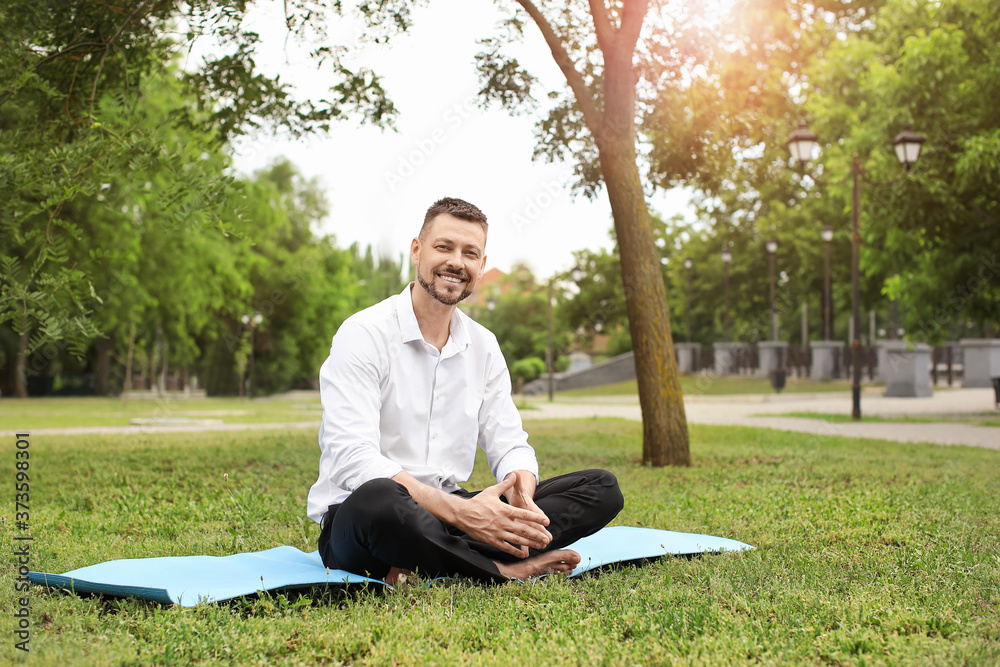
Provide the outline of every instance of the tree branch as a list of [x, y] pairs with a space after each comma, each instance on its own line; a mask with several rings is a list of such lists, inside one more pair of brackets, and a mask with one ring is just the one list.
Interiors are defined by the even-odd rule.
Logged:
[[612, 47], [616, 34], [608, 16], [607, 9], [603, 0], [589, 0], [590, 10], [594, 23], [599, 48], [604, 52]]
[[516, 0], [518, 4], [522, 6], [542, 32], [544, 38], [552, 53], [554, 59], [566, 78], [569, 85], [574, 94], [586, 122], [591, 133], [597, 136], [602, 122], [602, 114], [598, 109], [582, 75], [575, 68], [572, 60], [550, 24], [531, 0]]
[[998, 219], [972, 202], [969, 202], [967, 205], [972, 211], [979, 215], [982, 220], [990, 224], [994, 224], [995, 225], [998, 221]]
[[630, 53], [634, 51], [648, 7], [648, 0], [625, 0], [623, 4], [621, 26], [617, 34], [618, 39], [625, 43], [620, 46], [626, 48]]
[[93, 110], [98, 82], [102, 71], [104, 62], [112, 46], [125, 29], [143, 12], [155, 1], [153, 0], [147, 0], [136, 7], [133, 11], [118, 28], [114, 34], [105, 44], [105, 48], [97, 67], [93, 82], [90, 102], [89, 117], [93, 119]]

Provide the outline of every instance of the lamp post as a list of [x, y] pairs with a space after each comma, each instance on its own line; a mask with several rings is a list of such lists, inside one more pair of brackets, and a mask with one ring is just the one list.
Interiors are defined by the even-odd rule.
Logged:
[[[546, 364], [548, 376], [548, 393], [550, 402], [554, 401], [554, 358], [555, 354], [554, 345], [554, 308], [555, 304], [554, 291], [556, 276], [552, 276], [549, 280], [547, 286], [548, 318], [548, 343], [546, 351]], [[570, 275], [574, 283], [578, 284], [586, 274], [585, 270], [579, 266], [575, 266], [570, 270]]]
[[825, 245], [824, 280], [823, 305], [823, 336], [825, 341], [831, 340], [831, 302], [832, 298], [831, 289], [831, 269], [830, 264], [831, 248], [831, 244], [833, 237], [833, 228], [827, 225], [821, 229], [821, 236]]
[[255, 312], [252, 317], [248, 314], [244, 314], [241, 319], [242, 323], [250, 328], [250, 351], [248, 367], [248, 389], [247, 393], [249, 398], [253, 397], [254, 354], [255, 340], [255, 330], [263, 320], [263, 316], [259, 312]]
[[[859, 154], [855, 152], [852, 157], [851, 169], [852, 187], [852, 317], [853, 321], [851, 346], [853, 351], [852, 416], [853, 420], [860, 420], [861, 416], [860, 404], [862, 353], [860, 342], [860, 275], [859, 267], [860, 245], [860, 181], [864, 176]], [[903, 132], [897, 135], [892, 142], [898, 160], [903, 167], [905, 172], [909, 172], [912, 166], [917, 161], [924, 138], [911, 130], [908, 123]], [[799, 128], [791, 134], [786, 142], [792, 155], [800, 164], [800, 168], [804, 168], [804, 163], [811, 158], [814, 146], [818, 143], [818, 138], [800, 123]]]
[[790, 134], [786, 143], [791, 153], [794, 160], [798, 163], [800, 171], [804, 171], [805, 163], [811, 160], [814, 148], [818, 143], [818, 137], [806, 128], [805, 122], [800, 122], [797, 129]]
[[553, 296], [553, 285], [555, 278], [554, 276], [548, 280], [547, 292], [548, 314], [548, 343], [546, 351], [546, 364], [548, 375], [548, 394], [550, 402], [554, 401], [554, 319]]
[[776, 254], [778, 243], [776, 239], [772, 238], [766, 242], [766, 249], [769, 256], [770, 297], [771, 323], [771, 338], [772, 342], [777, 342], [778, 336], [777, 316], [775, 294], [775, 270]]
[[684, 267], [686, 271], [686, 321], [687, 341], [688, 345], [692, 342], [691, 337], [691, 313], [690, 304], [691, 282], [691, 271], [693, 266], [693, 262], [689, 257], [684, 259]]
[[729, 287], [729, 279], [728, 266], [732, 258], [732, 253], [728, 250], [722, 250], [721, 257], [723, 263], [724, 283], [724, 307], [723, 336], [724, 342], [729, 342], [729, 311], [728, 307]]

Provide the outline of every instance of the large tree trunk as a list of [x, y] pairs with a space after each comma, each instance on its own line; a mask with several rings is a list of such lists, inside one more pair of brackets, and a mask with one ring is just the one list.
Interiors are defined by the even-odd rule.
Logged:
[[596, 138], [599, 150], [602, 175], [607, 188], [613, 214], [635, 362], [643, 424], [643, 463], [655, 466], [674, 465], [690, 465], [689, 438], [662, 274], [650, 218], [636, 161], [635, 140], [635, 75], [632, 68], [632, 50], [605, 49], [605, 106], [602, 126]]
[[648, 0], [624, 0], [614, 22], [604, 2], [591, 0], [590, 5], [597, 41], [604, 57], [602, 110], [581, 73], [576, 69], [563, 41], [532, 0], [517, 0], [539, 28], [575, 96], [581, 113], [597, 144], [603, 179], [608, 190], [615, 226], [635, 360], [644, 431], [643, 462], [657, 466], [690, 464], [689, 439], [659, 259], [636, 160], [635, 89], [637, 78], [632, 65], [633, 54], [648, 7]]

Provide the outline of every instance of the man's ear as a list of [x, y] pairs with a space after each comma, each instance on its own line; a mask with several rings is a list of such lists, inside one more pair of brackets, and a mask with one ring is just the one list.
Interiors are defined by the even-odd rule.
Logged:
[[415, 237], [412, 239], [410, 249], [410, 260], [412, 265], [416, 266], [418, 263], [419, 252], [420, 248], [420, 244], [419, 239]]
[[483, 276], [485, 272], [485, 268], [487, 264], [487, 258], [485, 254], [481, 259], [481, 264], [479, 274], [479, 279]]

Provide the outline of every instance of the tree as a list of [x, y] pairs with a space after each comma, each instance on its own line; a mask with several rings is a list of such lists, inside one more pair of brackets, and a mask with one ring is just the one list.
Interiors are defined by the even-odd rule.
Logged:
[[[155, 128], [143, 127], [135, 108], [143, 103], [143, 88], [152, 80], [183, 82], [196, 104], [174, 108], [170, 124], [210, 130], [212, 140], [204, 149], [218, 148], [233, 135], [276, 122], [296, 133], [326, 129], [332, 121], [356, 113], [384, 127], [394, 112], [376, 77], [367, 70], [350, 71], [342, 62], [343, 50], [328, 46], [316, 50], [314, 57], [330, 66], [333, 83], [326, 103], [296, 102], [285, 84], [260, 74], [253, 61], [257, 35], [242, 24], [246, 0], [196, 0], [187, 2], [75, 3], [10, 0], [0, 7], [0, 129], [0, 238], [2, 242], [0, 325], [8, 323], [17, 336], [17, 393], [23, 396], [27, 354], [48, 344], [81, 355], [100, 332], [93, 316], [99, 302], [92, 278], [94, 254], [72, 255], [67, 249], [87, 243], [74, 212], [82, 210], [77, 200], [97, 199], [105, 183], [127, 182], [137, 162], [155, 160], [164, 172], [182, 176], [191, 164], [186, 150], [158, 151]], [[196, 71], [171, 71], [170, 66], [186, 43], [209, 31], [221, 42], [223, 53]], [[212, 202], [217, 192], [218, 179], [188, 182], [176, 177], [171, 215], [182, 215], [190, 201]], [[307, 0], [285, 2], [289, 30], [323, 32], [319, 2]], [[177, 39], [176, 25], [184, 24], [188, 31], [182, 44]], [[214, 221], [223, 234], [228, 233], [217, 215]]]
[[[241, 257], [241, 270], [252, 285], [251, 297], [240, 305], [242, 311], [225, 324], [221, 337], [231, 355], [241, 338], [252, 338], [254, 359], [253, 393], [271, 393], [296, 387], [311, 388], [318, 369], [328, 352], [329, 341], [343, 320], [358, 309], [384, 297], [369, 300], [369, 285], [374, 277], [366, 272], [355, 248], [344, 250], [336, 248], [331, 237], [317, 236], [314, 230], [328, 214], [328, 203], [318, 181], [304, 179], [290, 162], [280, 160], [255, 174], [245, 187], [245, 222], [250, 243]], [[378, 287], [394, 293], [402, 289], [398, 263], [393, 270], [383, 259], [387, 282], [394, 272], [397, 280]], [[250, 318], [260, 314], [262, 321], [251, 330], [241, 322], [243, 313]]]
[[[514, 267], [495, 288], [492, 309], [482, 305], [475, 307], [474, 317], [497, 337], [502, 352], [509, 367], [520, 361], [528, 359], [545, 359], [549, 343], [548, 284], [538, 283], [528, 267], [520, 265]], [[554, 355], [553, 364], [557, 362], [560, 351], [566, 349], [568, 340], [565, 322], [554, 322]]]
[[617, 252], [602, 249], [597, 251], [583, 250], [574, 253], [574, 266], [582, 270], [582, 277], [576, 281], [577, 292], [562, 300], [559, 311], [572, 331], [582, 331], [587, 335], [592, 335], [598, 328], [609, 331], [620, 326], [628, 326], [624, 292], [620, 279], [620, 260]]
[[[846, 332], [848, 304], [852, 153], [859, 153], [869, 181], [896, 181], [901, 174], [889, 143], [909, 122], [928, 139], [920, 161], [911, 174], [886, 188], [862, 184], [861, 308], [873, 308], [892, 320], [885, 295], [898, 300], [903, 322], [913, 338], [931, 342], [973, 331], [998, 319], [995, 269], [997, 204], [996, 191], [998, 121], [989, 100], [997, 96], [998, 60], [991, 46], [998, 38], [997, 8], [980, 0], [917, 3], [892, 1], [855, 2], [786, 0], [736, 3], [732, 20], [721, 23], [704, 67], [683, 95], [664, 98], [646, 122], [652, 135], [651, 177], [661, 185], [688, 183], [701, 191], [699, 216], [716, 253], [724, 245], [733, 245], [731, 319], [752, 333], [767, 310], [759, 277], [767, 259], [761, 248], [770, 235], [779, 239], [779, 264], [789, 277], [782, 294], [820, 308], [821, 226], [834, 227], [834, 313], [841, 313], [835, 329]], [[785, 139], [799, 121], [807, 121], [823, 144], [821, 160], [809, 165], [790, 165]], [[695, 263], [694, 289], [698, 291], [698, 273], [719, 265], [717, 255]], [[699, 244], [685, 250], [696, 257]]]
[[359, 285], [363, 288], [359, 292], [358, 309], [367, 307], [393, 295], [400, 293], [406, 283], [404, 279], [404, 266], [408, 269], [408, 259], [401, 254], [397, 260], [384, 253], [377, 255], [369, 245], [363, 250], [355, 243], [348, 249], [352, 256], [352, 274], [357, 277]]
[[[603, 182], [609, 196], [620, 255], [621, 276], [634, 351], [643, 423], [643, 462], [654, 466], [690, 464], [689, 439], [659, 258], [637, 160], [637, 90], [658, 90], [669, 68], [685, 57], [669, 49], [679, 44], [692, 45], [691, 36], [675, 24], [673, 32], [644, 25], [648, 4], [647, 0], [624, 0], [609, 7], [597, 0], [590, 0], [588, 13], [569, 4], [558, 7], [545, 6], [528, 0], [517, 0], [517, 4], [540, 30], [569, 87], [538, 126], [539, 153], [555, 160], [573, 156], [580, 190], [593, 195]], [[536, 80], [513, 59], [501, 54], [501, 39], [483, 40], [487, 50], [478, 56], [485, 101], [496, 102], [513, 111], [532, 101], [531, 90]], [[524, 20], [515, 13], [507, 23], [513, 37], [523, 34]]]
[[[996, 232], [1000, 216], [1000, 198], [997, 187], [1000, 170], [1000, 116], [994, 102], [1000, 95], [1000, 61], [994, 45], [1000, 40], [1000, 7], [984, 0], [948, 0], [937, 3], [912, 3], [892, 0], [879, 10], [869, 30], [845, 36], [809, 72], [812, 91], [805, 104], [822, 143], [824, 172], [832, 181], [849, 172], [852, 153], [860, 154], [868, 180], [891, 181], [901, 174], [888, 142], [909, 123], [927, 139], [919, 161], [909, 175], [888, 187], [864, 189], [862, 208], [862, 271], [889, 296], [899, 301], [908, 338], [934, 344], [951, 335], [969, 335], [968, 325], [1000, 325], [1000, 236]], [[849, 209], [849, 184], [823, 188], [822, 197], [809, 202], [812, 207], [842, 212]]]

